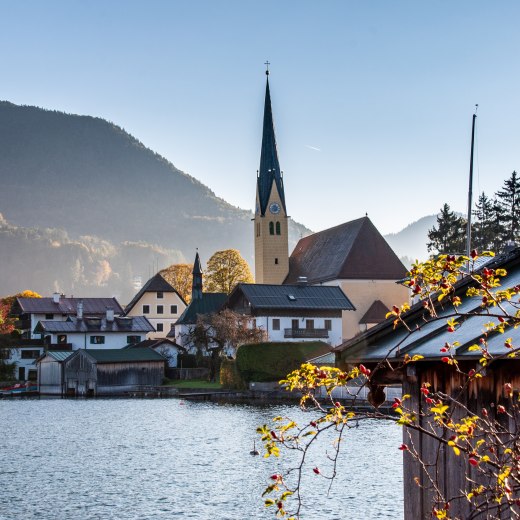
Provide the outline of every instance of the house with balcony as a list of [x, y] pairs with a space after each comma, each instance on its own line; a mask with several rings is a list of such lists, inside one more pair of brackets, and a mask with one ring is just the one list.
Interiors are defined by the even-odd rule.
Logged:
[[298, 284], [287, 285], [253, 284], [240, 283], [234, 289], [227, 300], [226, 307], [238, 313], [248, 315], [252, 317], [256, 326], [263, 329], [266, 333], [270, 342], [313, 341], [320, 340], [334, 346], [341, 344], [342, 340], [342, 312], [355, 311], [354, 306], [339, 286], [312, 286], [307, 284], [305, 280], [301, 280]]
[[125, 308], [124, 315], [130, 317], [145, 316], [153, 326], [154, 330], [149, 333], [145, 339], [165, 339], [186, 308], [187, 304], [174, 287], [170, 284], [158, 273], [151, 278], [146, 283]]

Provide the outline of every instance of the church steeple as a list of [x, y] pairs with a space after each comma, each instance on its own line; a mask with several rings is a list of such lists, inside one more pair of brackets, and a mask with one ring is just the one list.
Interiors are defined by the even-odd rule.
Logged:
[[267, 69], [266, 73], [267, 77], [264, 109], [263, 130], [260, 166], [257, 183], [260, 214], [264, 217], [268, 204], [274, 182], [276, 185], [284, 211], [286, 212], [283, 182], [279, 163], [272, 112], [269, 82], [269, 70]]
[[193, 274], [192, 289], [192, 300], [202, 299], [202, 291], [203, 287], [202, 282], [202, 271], [200, 259], [199, 255], [197, 250], [192, 273]]
[[[272, 112], [269, 80], [267, 76], [266, 86], [260, 166], [257, 178], [256, 208], [254, 222], [255, 244], [255, 282], [262, 284], [282, 284], [288, 273], [288, 220], [282, 174], [279, 163]], [[269, 77], [269, 69], [265, 72]]]

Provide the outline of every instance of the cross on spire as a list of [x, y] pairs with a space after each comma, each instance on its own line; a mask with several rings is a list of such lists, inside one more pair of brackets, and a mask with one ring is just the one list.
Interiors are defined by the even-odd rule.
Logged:
[[269, 67], [270, 63], [271, 62], [267, 61], [264, 63], [266, 66], [266, 75], [269, 75]]

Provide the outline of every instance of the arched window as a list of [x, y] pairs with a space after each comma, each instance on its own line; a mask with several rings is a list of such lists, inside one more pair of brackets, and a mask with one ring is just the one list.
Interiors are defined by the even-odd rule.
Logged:
[[274, 224], [273, 222], [269, 222], [269, 231], [270, 235], [274, 235], [275, 234], [274, 229]]
[[281, 229], [280, 222], [276, 222], [276, 235], [281, 235]]

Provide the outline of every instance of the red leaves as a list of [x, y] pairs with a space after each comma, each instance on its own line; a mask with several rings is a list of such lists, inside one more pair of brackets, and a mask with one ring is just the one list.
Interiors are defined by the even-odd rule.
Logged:
[[398, 449], [402, 451], [406, 451], [409, 450], [408, 446], [404, 443], [400, 445]]
[[279, 474], [273, 474], [270, 478], [273, 480], [277, 481], [277, 480], [281, 479], [281, 475]]
[[470, 253], [470, 255], [473, 260], [478, 257], [478, 253], [476, 249], [473, 249]]
[[313, 468], [313, 472], [318, 475], [321, 473], [320, 469], [318, 467], [314, 467], [316, 468]]
[[392, 408], [396, 409], [397, 408], [401, 406], [401, 401], [400, 399], [396, 397], [394, 400], [395, 401], [392, 405]]
[[468, 372], [468, 375], [470, 378], [474, 376], [476, 372], [474, 371], [476, 370], [472, 369]]
[[498, 405], [497, 408], [497, 413], [502, 414], [502, 413], [506, 413], [506, 410], [504, 406], [502, 405]]
[[428, 396], [430, 392], [428, 388], [423, 386], [420, 390], [423, 395]]
[[478, 466], [478, 462], [474, 457], [470, 457], [468, 460], [469, 464], [473, 466]]
[[445, 363], [449, 363], [450, 362], [450, 358], [445, 356], [446, 357], [442, 357], [441, 360], [441, 361]]
[[271, 431], [270, 434], [273, 439], [277, 439], [277, 433], [275, 431]]
[[412, 292], [413, 292], [414, 295], [416, 295], [420, 293], [422, 289], [421, 290], [421, 286], [417, 285], [415, 285], [415, 286]]

